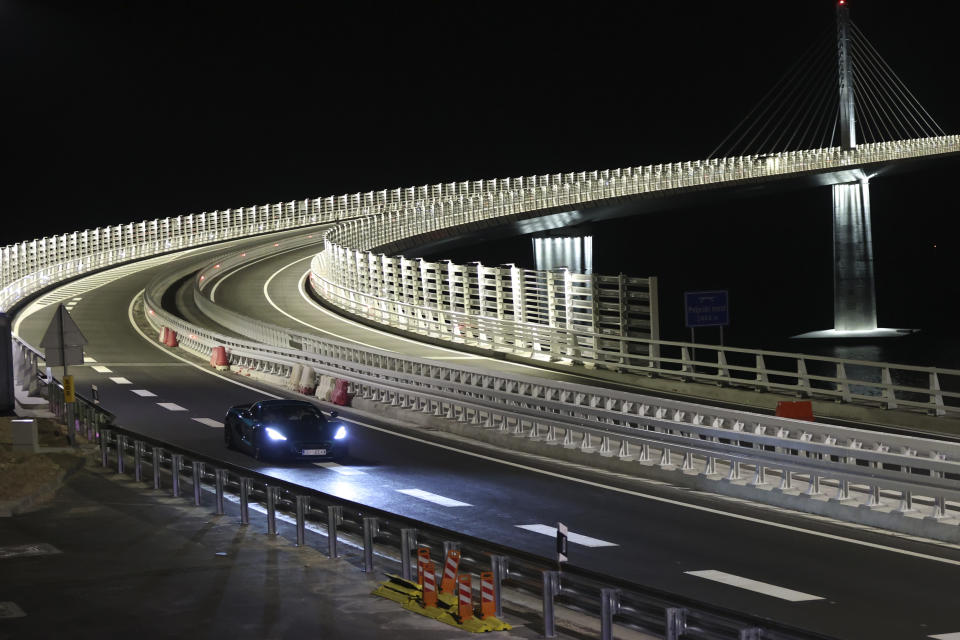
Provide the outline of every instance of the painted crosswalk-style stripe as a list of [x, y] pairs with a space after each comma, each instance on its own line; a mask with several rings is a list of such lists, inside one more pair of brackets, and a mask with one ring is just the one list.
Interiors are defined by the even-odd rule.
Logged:
[[188, 411], [184, 408], [174, 403], [163, 402], [158, 403], [158, 405], [163, 408], [172, 411]]
[[147, 390], [143, 389], [133, 389], [132, 392], [137, 395], [141, 397], [156, 397], [156, 394]]
[[117, 384], [125, 385], [130, 384], [132, 384], [130, 380], [124, 377], [110, 377], [110, 380]]
[[112, 370], [108, 367], [100, 365], [96, 365], [91, 367], [93, 370], [99, 373], [112, 373]]
[[438, 504], [442, 506], [453, 507], [468, 507], [473, 505], [459, 501], [419, 489], [404, 489], [397, 491], [406, 495]]
[[[568, 532], [567, 536], [568, 542], [588, 547], [615, 547], [619, 544], [595, 538], [572, 532]], [[525, 524], [521, 525], [514, 525], [518, 528], [556, 538], [557, 532], [556, 527], [543, 524]]]
[[714, 581], [763, 594], [793, 602], [820, 600], [825, 598], [758, 581], [715, 570], [701, 570], [699, 571], [687, 571], [686, 574]]
[[328, 469], [342, 475], [350, 476], [351, 475], [362, 475], [366, 472], [348, 466], [344, 466], [333, 462], [317, 462], [313, 465]]
[[224, 423], [213, 419], [207, 418], [193, 418], [191, 419], [207, 426], [215, 428], [224, 428]]

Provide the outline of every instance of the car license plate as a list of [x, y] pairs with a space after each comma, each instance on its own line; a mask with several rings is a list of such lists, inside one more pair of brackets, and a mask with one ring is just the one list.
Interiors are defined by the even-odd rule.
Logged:
[[302, 451], [302, 455], [308, 455], [306, 456], [317, 455], [322, 456], [327, 454], [326, 449], [305, 449]]

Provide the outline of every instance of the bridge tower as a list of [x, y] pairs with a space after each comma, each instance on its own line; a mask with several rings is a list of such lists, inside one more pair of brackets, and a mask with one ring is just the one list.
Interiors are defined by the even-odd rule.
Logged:
[[[869, 186], [868, 178], [864, 175], [859, 181], [833, 185], [834, 294], [834, 330], [840, 332], [864, 332], [877, 330], [877, 322]], [[850, 51], [850, 20], [847, 0], [838, 0], [836, 9], [839, 82], [839, 120], [842, 152], [853, 150], [856, 145], [856, 118], [854, 96], [854, 83]]]

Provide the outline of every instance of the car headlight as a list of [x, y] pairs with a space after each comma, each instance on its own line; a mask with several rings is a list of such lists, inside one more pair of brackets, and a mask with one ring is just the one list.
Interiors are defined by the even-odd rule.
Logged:
[[272, 440], [279, 441], [283, 440], [287, 440], [286, 436], [277, 430], [271, 427], [267, 427], [266, 430], [267, 436]]
[[344, 439], [347, 435], [347, 431], [344, 425], [340, 425], [334, 435], [334, 439], [339, 440]]

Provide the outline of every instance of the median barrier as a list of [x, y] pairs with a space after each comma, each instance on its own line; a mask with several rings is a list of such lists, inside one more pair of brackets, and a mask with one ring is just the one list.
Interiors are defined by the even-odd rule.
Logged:
[[301, 375], [304, 368], [302, 364], [297, 363], [292, 365], [288, 381], [286, 386], [289, 390], [294, 391], [298, 390]]

